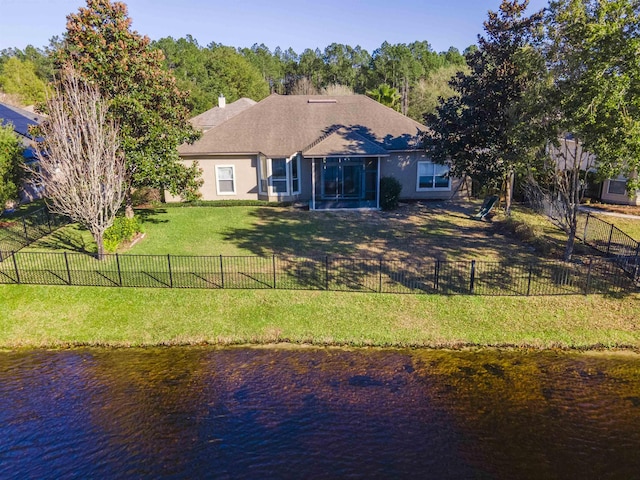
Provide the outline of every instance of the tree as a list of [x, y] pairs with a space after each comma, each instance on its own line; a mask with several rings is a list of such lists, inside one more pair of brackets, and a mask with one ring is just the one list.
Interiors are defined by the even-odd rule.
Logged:
[[2, 66], [0, 70], [0, 87], [6, 94], [13, 94], [18, 96], [22, 104], [27, 105], [32, 105], [45, 100], [47, 92], [47, 87], [44, 81], [37, 76], [35, 64], [28, 60], [20, 60], [16, 57], [10, 57]]
[[401, 110], [400, 109], [400, 102], [401, 96], [398, 92], [397, 89], [393, 88], [386, 84], [382, 84], [375, 89], [367, 91], [366, 95], [372, 98], [380, 103], [397, 111]]
[[546, 17], [546, 38], [541, 50], [549, 68], [546, 81], [541, 82], [541, 95], [531, 90], [534, 100], [529, 102], [529, 111], [539, 110], [538, 117], [551, 126], [546, 130], [548, 146], [546, 159], [528, 176], [527, 191], [532, 202], [547, 214], [554, 223], [568, 234], [563, 258], [568, 261], [572, 256], [576, 235], [579, 205], [584, 195], [587, 172], [594, 167], [602, 179], [623, 173], [629, 178], [628, 189], [633, 190], [639, 186], [636, 174], [640, 161], [640, 63], [637, 56], [640, 49], [640, 8], [637, 2], [622, 0], [604, 2], [593, 0], [562, 0], [552, 2]]
[[563, 120], [562, 127], [576, 136], [587, 150], [595, 155], [599, 173], [603, 178], [614, 177], [622, 173], [629, 179], [628, 186], [630, 192], [640, 187], [637, 175], [640, 164], [640, 65], [638, 54], [640, 50], [640, 5], [635, 0], [616, 0], [604, 2], [595, 0], [559, 0], [551, 3], [547, 19], [548, 40], [545, 51], [554, 81], [558, 102], [558, 113]]
[[407, 115], [420, 123], [424, 122], [425, 115], [434, 114], [441, 98], [445, 100], [457, 94], [450, 86], [452, 79], [456, 76], [458, 72], [468, 73], [469, 71], [466, 65], [459, 65], [454, 64], [445, 66], [434, 71], [427, 77], [419, 80], [412, 88], [409, 95], [409, 109]]
[[110, 101], [110, 115], [120, 127], [119, 139], [126, 158], [128, 192], [126, 202], [128, 218], [133, 216], [131, 189], [146, 186], [169, 190], [172, 194], [187, 197], [193, 195], [193, 185], [200, 173], [197, 163], [188, 168], [180, 163], [176, 147], [185, 142], [192, 142], [199, 138], [199, 132], [189, 124], [189, 94], [177, 88], [175, 79], [163, 66], [164, 56], [160, 50], [151, 48], [149, 39], [131, 30], [131, 23], [125, 4], [106, 0], [87, 0], [87, 8], [80, 8], [78, 13], [67, 16], [67, 30], [63, 47], [55, 53], [58, 66], [72, 65], [79, 74], [98, 88], [102, 96]]
[[451, 87], [459, 94], [441, 101], [436, 114], [427, 117], [427, 124], [431, 130], [425, 135], [425, 144], [432, 158], [439, 163], [450, 163], [450, 175], [461, 178], [468, 176], [485, 186], [496, 189], [504, 182], [506, 186], [506, 212], [510, 210], [512, 186], [515, 170], [525, 165], [537, 145], [523, 141], [522, 129], [527, 122], [525, 112], [519, 106], [529, 85], [540, 77], [537, 71], [529, 71], [530, 67], [541, 65], [530, 58], [538, 54], [530, 46], [537, 40], [536, 33], [542, 14], [536, 13], [529, 17], [522, 17], [529, 1], [503, 0], [498, 12], [489, 12], [488, 19], [484, 24], [486, 37], [479, 37], [479, 50], [468, 52], [466, 58], [471, 73], [459, 73], [451, 83]]
[[24, 174], [23, 165], [23, 149], [19, 140], [14, 132], [13, 128], [10, 124], [4, 125], [0, 125], [0, 216], [3, 212], [6, 204], [9, 200], [17, 199], [19, 187]]
[[57, 87], [55, 95], [47, 100], [48, 119], [38, 127], [45, 141], [36, 151], [40, 169], [31, 171], [37, 184], [43, 187], [49, 208], [53, 211], [67, 216], [86, 227], [91, 233], [97, 245], [98, 258], [102, 259], [104, 255], [103, 235], [106, 229], [113, 224], [116, 214], [124, 201], [126, 169], [118, 138], [118, 127], [109, 116], [107, 103], [101, 96], [96, 87], [90, 86], [82, 81], [73, 70], [66, 70]]

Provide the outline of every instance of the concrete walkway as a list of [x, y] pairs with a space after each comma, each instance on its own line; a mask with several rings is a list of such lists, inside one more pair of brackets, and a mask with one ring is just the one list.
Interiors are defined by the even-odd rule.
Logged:
[[625, 214], [603, 210], [596, 208], [588, 207], [584, 206], [580, 206], [579, 209], [580, 211], [585, 212], [596, 214], [605, 215], [614, 217], [625, 218], [631, 219], [640, 220], [640, 215]]

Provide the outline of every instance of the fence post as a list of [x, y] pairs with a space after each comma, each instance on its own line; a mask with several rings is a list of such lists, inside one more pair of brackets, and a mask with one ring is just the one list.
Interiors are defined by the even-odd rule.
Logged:
[[470, 294], [474, 294], [475, 280], [476, 261], [472, 259], [471, 266], [470, 286]]
[[633, 279], [635, 282], [638, 276], [639, 264], [640, 256], [639, 258], [640, 252], [640, 242], [638, 242], [637, 245], [635, 254], [634, 267], [634, 277]]
[[223, 257], [224, 256], [220, 255], [220, 263], [221, 281], [221, 288], [225, 288], [224, 286], [225, 284], [223, 266]]
[[585, 290], [585, 295], [588, 295], [589, 293], [591, 279], [592, 267], [593, 257], [590, 257], [588, 267], [587, 277], [586, 281]]
[[167, 254], [168, 270], [169, 276], [170, 288], [174, 288], [173, 287], [172, 268], [171, 267], [170, 254]]
[[614, 228], [614, 224], [611, 224], [611, 226], [609, 238], [607, 246], [607, 250], [606, 254], [608, 255], [610, 254], [610, 250], [613, 233]]
[[437, 292], [439, 288], [439, 278], [440, 264], [440, 260], [438, 259], [435, 264], [434, 281], [434, 290]]
[[527, 296], [530, 296], [530, 291], [532, 279], [533, 269], [533, 263], [530, 263], [529, 266], [528, 279], [527, 292]]
[[122, 282], [121, 267], [120, 265], [118, 253], [115, 254], [117, 267], [118, 274], [119, 286], [122, 287]]
[[71, 285], [71, 277], [69, 264], [68, 259], [67, 253], [65, 250], [64, 254], [64, 258], [67, 271], [68, 285]]
[[23, 215], [22, 220], [23, 230], [26, 244], [28, 245], [29, 243], [29, 238], [28, 236], [26, 224], [25, 218]]
[[588, 233], [588, 227], [589, 221], [591, 214], [592, 213], [588, 212], [587, 215], [584, 228], [583, 238], [583, 242], [588, 245], [587, 237]]
[[325, 290], [329, 290], [329, 255], [325, 256]]
[[382, 267], [383, 261], [381, 256], [379, 259], [379, 293], [382, 293]]
[[16, 275], [16, 281], [19, 285], [21, 283], [20, 278], [18, 267], [16, 259], [16, 251], [12, 251], [11, 254], [15, 271]]
[[275, 254], [273, 254], [272, 257], [273, 275], [273, 289], [276, 289], [276, 261]]

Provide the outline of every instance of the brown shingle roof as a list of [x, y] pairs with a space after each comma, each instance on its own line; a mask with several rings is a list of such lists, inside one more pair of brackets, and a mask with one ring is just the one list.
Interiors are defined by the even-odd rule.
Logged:
[[223, 108], [215, 107], [196, 116], [189, 120], [193, 126], [201, 130], [207, 130], [221, 124], [236, 115], [258, 103], [251, 99], [243, 97], [236, 101], [227, 105]]
[[[341, 129], [343, 146], [348, 147], [350, 142], [343, 143], [349, 138], [352, 146], [356, 135], [386, 151], [415, 149], [419, 147], [419, 134], [426, 130], [425, 126], [365, 96], [359, 95], [330, 97], [297, 95], [283, 96], [274, 94], [205, 133], [200, 140], [191, 145], [182, 145], [178, 151], [183, 155], [226, 153], [263, 153], [270, 157], [289, 156], [310, 146], [323, 137]], [[339, 136], [330, 141], [338, 143]]]
[[337, 130], [313, 143], [310, 147], [302, 150], [304, 157], [321, 157], [342, 155], [359, 156], [389, 156], [388, 152], [383, 148], [377, 144], [346, 128], [341, 128]]

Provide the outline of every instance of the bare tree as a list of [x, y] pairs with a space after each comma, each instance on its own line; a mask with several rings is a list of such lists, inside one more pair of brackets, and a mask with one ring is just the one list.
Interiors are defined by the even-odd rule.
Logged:
[[316, 95], [319, 93], [313, 83], [308, 77], [304, 76], [296, 80], [291, 88], [290, 95]]
[[37, 185], [43, 187], [47, 203], [52, 211], [65, 215], [86, 227], [91, 233], [97, 245], [99, 260], [104, 256], [103, 233], [112, 224], [123, 201], [125, 192], [125, 166], [118, 142], [118, 127], [108, 117], [108, 106], [96, 88], [87, 84], [70, 68], [63, 72], [54, 94], [45, 104], [49, 118], [39, 128], [45, 143], [37, 150], [39, 169], [33, 172]]
[[345, 96], [354, 94], [354, 90], [349, 86], [343, 85], [336, 83], [327, 86], [321, 90], [320, 94], [328, 96]]
[[551, 221], [565, 232], [568, 236], [563, 257], [566, 262], [571, 259], [575, 242], [578, 220], [579, 207], [585, 193], [587, 185], [587, 173], [595, 167], [595, 157], [583, 149], [579, 141], [572, 138], [563, 138], [558, 145], [550, 146], [547, 151], [541, 166], [535, 171], [529, 173], [525, 186], [526, 194], [534, 208], [546, 214]]

